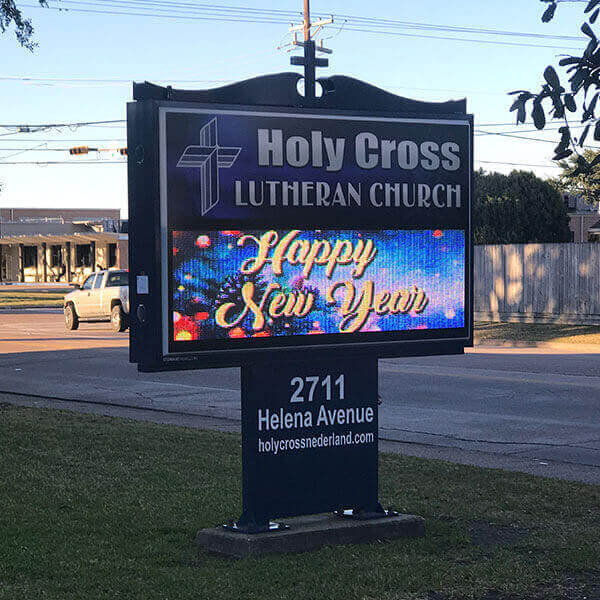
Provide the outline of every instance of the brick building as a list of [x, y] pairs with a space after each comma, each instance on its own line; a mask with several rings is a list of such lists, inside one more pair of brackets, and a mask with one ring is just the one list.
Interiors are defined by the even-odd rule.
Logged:
[[565, 194], [564, 199], [566, 205], [569, 218], [569, 226], [572, 233], [572, 241], [577, 243], [596, 242], [600, 242], [600, 204], [589, 204], [582, 197]]
[[0, 213], [0, 282], [79, 282], [88, 274], [98, 269], [128, 268], [127, 222], [120, 219], [120, 211], [109, 209], [41, 209], [1, 208]]

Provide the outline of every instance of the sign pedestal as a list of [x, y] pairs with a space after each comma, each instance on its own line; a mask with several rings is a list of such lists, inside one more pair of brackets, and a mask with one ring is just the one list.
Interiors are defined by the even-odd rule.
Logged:
[[[325, 546], [366, 543], [384, 540], [425, 536], [425, 523], [422, 517], [383, 510], [378, 497], [378, 360], [370, 355], [344, 360], [255, 362], [242, 366], [242, 424], [243, 512], [236, 523], [199, 531], [195, 540], [199, 550], [240, 558], [270, 554], [312, 551]], [[272, 521], [284, 517], [284, 522]]]
[[242, 367], [242, 451], [243, 473], [243, 512], [236, 524], [227, 526], [230, 531], [245, 533], [262, 533], [284, 529], [285, 525], [273, 523], [271, 519], [329, 512], [335, 512], [341, 517], [362, 520], [387, 517], [378, 500], [378, 374], [376, 358], [360, 356], [353, 359], [314, 361], [275, 361], [249, 364]]

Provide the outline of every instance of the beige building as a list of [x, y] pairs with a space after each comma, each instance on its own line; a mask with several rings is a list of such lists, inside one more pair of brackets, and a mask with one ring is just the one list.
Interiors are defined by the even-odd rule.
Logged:
[[120, 219], [120, 211], [107, 209], [33, 209], [1, 208], [0, 213], [0, 282], [62, 282], [66, 283], [80, 282], [90, 273], [97, 269], [128, 268], [127, 222]]

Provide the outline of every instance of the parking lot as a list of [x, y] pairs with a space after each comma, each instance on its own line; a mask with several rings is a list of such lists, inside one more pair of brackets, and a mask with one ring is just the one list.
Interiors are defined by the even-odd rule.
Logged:
[[[380, 391], [383, 401], [380, 411], [380, 437], [382, 448], [417, 455], [600, 483], [600, 424], [598, 417], [600, 398], [600, 353], [579, 350], [577, 346], [562, 350], [478, 347], [461, 356], [380, 360]], [[148, 374], [139, 372], [128, 360], [128, 333], [113, 333], [108, 323], [82, 323], [77, 331], [66, 331], [60, 309], [0, 310], [0, 400], [134, 417], [201, 427], [211, 418], [223, 428], [239, 429], [240, 409], [239, 369], [218, 369]]]

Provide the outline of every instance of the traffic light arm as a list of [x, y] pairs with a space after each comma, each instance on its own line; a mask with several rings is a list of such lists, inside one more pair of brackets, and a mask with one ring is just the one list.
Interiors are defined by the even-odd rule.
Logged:
[[123, 156], [127, 156], [127, 148], [91, 148], [87, 146], [81, 146], [77, 147], [69, 148], [69, 155], [80, 155], [87, 154], [90, 152], [113, 152], [117, 151]]

